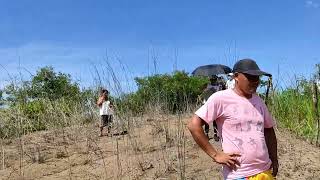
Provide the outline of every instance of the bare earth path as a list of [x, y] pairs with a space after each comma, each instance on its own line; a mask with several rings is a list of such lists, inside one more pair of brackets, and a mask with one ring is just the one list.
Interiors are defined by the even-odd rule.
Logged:
[[[156, 118], [144, 117], [136, 118], [128, 134], [119, 135], [122, 131], [114, 129], [114, 137], [97, 137], [98, 130], [93, 124], [85, 127], [76, 127], [44, 132], [38, 132], [25, 136], [20, 139], [8, 140], [2, 140], [2, 147], [0, 150], [0, 179], [222, 179], [221, 174], [221, 167], [210, 160], [199, 148], [192, 139], [190, 133], [186, 130], [185, 126], [191, 115], [185, 115], [181, 117], [166, 115], [162, 115]], [[277, 179], [283, 180], [292, 179], [320, 180], [320, 149], [296, 137], [285, 130], [277, 130], [278, 144], [280, 167]], [[216, 146], [220, 145], [211, 140]]]

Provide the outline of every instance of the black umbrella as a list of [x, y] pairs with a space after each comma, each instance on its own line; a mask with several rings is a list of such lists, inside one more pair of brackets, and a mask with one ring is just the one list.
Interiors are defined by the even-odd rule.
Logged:
[[212, 64], [210, 65], [206, 65], [197, 67], [192, 73], [192, 75], [197, 76], [209, 76], [209, 77], [214, 75], [223, 74], [227, 74], [232, 72], [231, 68], [225, 65], [219, 64]]

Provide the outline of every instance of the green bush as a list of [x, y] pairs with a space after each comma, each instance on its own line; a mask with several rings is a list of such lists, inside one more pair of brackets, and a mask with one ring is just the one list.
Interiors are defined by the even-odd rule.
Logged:
[[4, 92], [8, 95], [4, 98], [2, 95], [2, 91], [0, 91], [0, 107], [3, 103], [6, 105], [5, 109], [1, 109], [0, 130], [0, 136], [3, 137], [19, 136], [27, 133], [41, 130], [45, 130], [51, 127], [63, 127], [71, 125], [73, 119], [78, 123], [89, 122], [93, 120], [92, 112], [95, 107], [95, 100], [96, 92], [90, 89], [81, 91], [77, 83], [71, 82], [71, 76], [60, 72], [56, 73], [52, 67], [45, 67], [40, 69], [32, 79], [18, 83], [13, 82], [5, 87]]
[[282, 91], [275, 92], [272, 100], [273, 104], [269, 106], [272, 110], [275, 117], [278, 121], [280, 126], [287, 128], [301, 136], [303, 136], [311, 140], [315, 140], [317, 130], [315, 118], [315, 113], [313, 105], [312, 96], [312, 82], [304, 79], [298, 81], [296, 88], [288, 88]]
[[149, 104], [158, 105], [165, 111], [173, 113], [180, 111], [185, 111], [188, 105], [196, 103], [198, 97], [202, 92], [202, 87], [209, 82], [208, 81], [207, 78], [193, 77], [188, 76], [187, 72], [181, 71], [177, 71], [172, 74], [159, 74], [152, 76], [140, 78], [135, 78], [136, 83], [139, 89], [134, 93], [125, 96], [121, 102], [122, 106], [127, 108], [134, 113], [142, 113], [145, 111], [145, 107]]

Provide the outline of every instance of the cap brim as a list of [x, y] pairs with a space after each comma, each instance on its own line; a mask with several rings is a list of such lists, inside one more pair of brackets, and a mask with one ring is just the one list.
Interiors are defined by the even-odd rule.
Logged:
[[242, 73], [251, 74], [249, 75], [259, 76], [263, 75], [271, 77], [272, 75], [269, 73], [259, 70], [247, 70], [249, 71], [245, 71]]

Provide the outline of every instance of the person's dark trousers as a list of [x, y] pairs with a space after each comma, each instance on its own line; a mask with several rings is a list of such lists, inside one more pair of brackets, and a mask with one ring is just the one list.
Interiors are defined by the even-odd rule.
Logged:
[[209, 138], [209, 124], [207, 123], [205, 123], [205, 133], [208, 138]]
[[219, 138], [217, 130], [218, 129], [217, 126], [216, 121], [214, 121], [213, 124], [214, 138], [215, 141], [219, 141]]
[[[219, 141], [220, 138], [219, 138], [217, 130], [217, 125], [215, 121], [213, 123], [214, 139], [215, 141]], [[205, 123], [204, 127], [205, 125], [205, 133], [208, 138], [209, 138], [209, 124]]]

